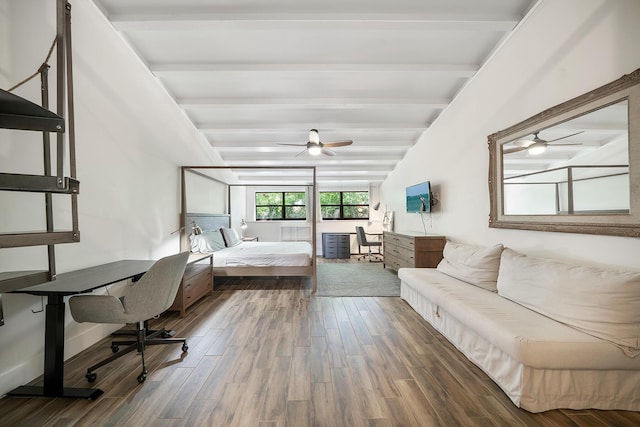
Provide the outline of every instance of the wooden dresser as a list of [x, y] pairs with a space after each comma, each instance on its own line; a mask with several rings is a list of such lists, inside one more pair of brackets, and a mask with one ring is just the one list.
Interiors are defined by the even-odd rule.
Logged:
[[213, 259], [211, 254], [192, 254], [189, 258], [179, 289], [173, 304], [168, 311], [176, 311], [180, 312], [180, 316], [184, 317], [186, 309], [198, 301], [206, 295], [210, 295], [213, 290]]
[[383, 234], [383, 246], [384, 266], [396, 270], [405, 267], [431, 268], [436, 267], [443, 257], [442, 253], [445, 245], [446, 240], [445, 236], [433, 235], [425, 235], [421, 233], [403, 232], [389, 232], [385, 231]]

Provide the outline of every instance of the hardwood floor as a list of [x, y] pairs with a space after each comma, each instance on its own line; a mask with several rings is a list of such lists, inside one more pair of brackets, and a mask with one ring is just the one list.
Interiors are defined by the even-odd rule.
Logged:
[[[149, 374], [145, 384], [138, 384], [136, 378], [140, 371], [139, 356], [132, 353], [98, 370], [98, 379], [94, 384], [106, 393], [95, 401], [42, 398], [0, 398], [0, 426], [83, 426], [87, 425], [164, 426], [559, 426], [640, 426], [640, 413], [620, 411], [560, 410], [534, 414], [518, 409], [491, 380], [433, 329], [402, 300], [394, 297], [312, 297], [310, 280], [305, 278], [261, 279], [228, 278], [216, 283], [216, 292], [193, 307], [183, 319], [174, 314], [165, 315], [151, 324], [168, 326], [180, 336], [188, 337], [189, 352], [182, 356], [179, 345], [149, 347], [146, 352]], [[86, 387], [84, 375], [87, 366], [111, 354], [109, 339], [105, 339], [66, 362], [65, 385], [71, 387]]]

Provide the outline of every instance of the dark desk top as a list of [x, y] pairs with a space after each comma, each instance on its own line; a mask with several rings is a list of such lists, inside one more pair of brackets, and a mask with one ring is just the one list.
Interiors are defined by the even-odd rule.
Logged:
[[12, 291], [15, 293], [25, 293], [33, 295], [72, 295], [91, 291], [97, 288], [131, 278], [145, 273], [156, 262], [152, 260], [122, 260], [114, 262], [65, 273], [59, 274], [56, 280]]

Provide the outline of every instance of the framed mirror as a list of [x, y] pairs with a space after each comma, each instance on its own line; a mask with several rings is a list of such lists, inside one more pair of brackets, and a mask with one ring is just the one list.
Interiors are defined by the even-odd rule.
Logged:
[[640, 237], [640, 69], [606, 85], [542, 112], [522, 122], [488, 136], [489, 151], [490, 227]]

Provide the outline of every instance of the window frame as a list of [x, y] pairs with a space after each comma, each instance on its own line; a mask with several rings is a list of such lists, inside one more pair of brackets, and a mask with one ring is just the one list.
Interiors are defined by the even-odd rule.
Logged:
[[[361, 221], [370, 219], [370, 192], [367, 190], [339, 190], [331, 191], [320, 191], [319, 196], [320, 216], [323, 221], [337, 220], [341, 220], [350, 221], [357, 220]], [[368, 199], [369, 199], [366, 204], [344, 204], [344, 193], [367, 193]], [[365, 207], [367, 210], [367, 217], [358, 218], [344, 217], [344, 210], [345, 206], [348, 207]], [[340, 205], [330, 204], [322, 204], [321, 199], [322, 193], [340, 193]], [[323, 211], [322, 208], [326, 206], [336, 206], [339, 210], [339, 217], [325, 217], [322, 215]]]
[[[306, 191], [296, 190], [298, 191], [254, 191], [254, 213], [256, 221], [306, 221], [308, 216], [307, 195]], [[258, 194], [270, 194], [268, 193], [276, 194], [280, 194], [283, 202], [279, 205], [269, 204], [258, 204], [256, 199]], [[277, 218], [261, 218], [258, 214], [258, 207], [277, 207], [281, 208], [282, 216]], [[287, 207], [297, 207], [299, 206], [304, 206], [305, 210], [305, 214], [303, 218], [286, 218]], [[286, 193], [298, 193], [302, 195], [303, 205], [286, 204]]]

